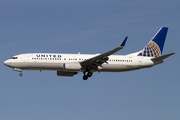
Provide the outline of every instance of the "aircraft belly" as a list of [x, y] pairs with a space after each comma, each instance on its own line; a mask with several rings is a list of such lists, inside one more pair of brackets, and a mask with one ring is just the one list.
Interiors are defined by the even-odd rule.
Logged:
[[105, 64], [104, 66], [103, 64], [103, 69], [99, 71], [110, 72], [118, 72], [129, 71], [134, 70], [142, 68], [141, 67], [137, 65], [127, 65], [113, 64]]

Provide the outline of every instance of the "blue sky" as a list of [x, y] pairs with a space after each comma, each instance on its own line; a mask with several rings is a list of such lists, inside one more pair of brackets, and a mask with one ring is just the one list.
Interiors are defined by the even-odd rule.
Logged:
[[[0, 38], [1, 42], [0, 47], [0, 68], [1, 72], [0, 79], [0, 119], [5, 120], [37, 120], [41, 119], [46, 120], [52, 119], [57, 120], [61, 119], [66, 120], [77, 120], [81, 119], [88, 120], [108, 120], [110, 119], [117, 120], [121, 119], [126, 120], [153, 120], [167, 120], [171, 119], [176, 120], [180, 119], [180, 97], [179, 93], [180, 89], [179, 65], [179, 44], [180, 18], [179, 13], [180, 9], [178, 0], [153, 0], [149, 1], [145, 0], [110, 0], [93, 0], [89, 1], [79, 0], [53, 0], [49, 1], [33, 0], [9, 0], [11, 1], [1, 0], [0, 5]], [[23, 71], [23, 77], [19, 77], [19, 73], [3, 65], [4, 61], [14, 55], [25, 53], [47, 52], [50, 53], [76, 53], [80, 52], [86, 54], [102, 53], [112, 49], [121, 43], [125, 36], [129, 37], [124, 49], [115, 54], [126, 54], [138, 51], [142, 49], [159, 29], [164, 26], [169, 28], [163, 52], [164, 54], [176, 52], [176, 54], [165, 60], [163, 64], [151, 68], [128, 72], [114, 73], [95, 73], [92, 78], [85, 81], [82, 80], [82, 72], [72, 78], [64, 77], [57, 77], [55, 71]]]

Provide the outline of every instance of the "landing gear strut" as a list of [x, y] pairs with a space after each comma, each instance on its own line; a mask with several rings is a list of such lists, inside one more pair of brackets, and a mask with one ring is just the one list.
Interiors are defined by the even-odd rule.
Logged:
[[83, 80], [87, 80], [89, 76], [90, 77], [94, 74], [91, 72], [87, 72], [87, 73], [86, 75], [86, 70], [84, 73]]
[[15, 71], [21, 72], [19, 74], [19, 76], [23, 76], [22, 69], [16, 68], [14, 68], [14, 72]]

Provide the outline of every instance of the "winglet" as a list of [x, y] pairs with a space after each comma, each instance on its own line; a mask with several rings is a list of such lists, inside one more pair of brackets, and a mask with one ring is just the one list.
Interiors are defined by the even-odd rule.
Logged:
[[128, 37], [127, 35], [123, 41], [119, 46], [124, 47]]

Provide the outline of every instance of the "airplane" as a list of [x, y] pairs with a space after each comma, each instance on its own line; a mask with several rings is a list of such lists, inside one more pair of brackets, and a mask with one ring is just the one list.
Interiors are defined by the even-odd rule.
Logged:
[[165, 54], [167, 55], [162, 55], [162, 53], [167, 33], [168, 29], [168, 27], [161, 27], [159, 30], [150, 41], [141, 51], [125, 55], [112, 55], [120, 50], [124, 47], [128, 37], [125, 37], [125, 38], [120, 45], [112, 50], [109, 51], [102, 54], [73, 54], [51, 53], [36, 53], [22, 54], [16, 55], [12, 57], [4, 62], [5, 65], [11, 68], [15, 71], [19, 71], [21, 73], [18, 75], [22, 76], [22, 70], [50, 70], [57, 71], [57, 76], [62, 76], [71, 77], [75, 75], [80, 72], [83, 72], [83, 80], [86, 80], [93, 75], [94, 72], [117, 72], [130, 71], [145, 68], [149, 68], [155, 65], [157, 65], [163, 63], [163, 60], [172, 55], [176, 53]]

